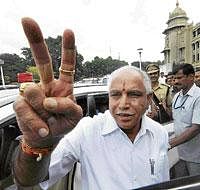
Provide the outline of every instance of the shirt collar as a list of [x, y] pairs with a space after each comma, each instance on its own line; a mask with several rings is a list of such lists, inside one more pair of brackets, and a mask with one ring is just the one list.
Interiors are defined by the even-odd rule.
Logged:
[[102, 135], [106, 135], [113, 132], [114, 131], [119, 129], [119, 128], [116, 122], [112, 116], [109, 110], [108, 109], [105, 113], [104, 117], [106, 117], [103, 119], [106, 119], [105, 125], [103, 125], [102, 134]]
[[158, 86], [157, 86], [154, 88], [152, 89], [156, 90], [160, 88], [161, 89], [165, 88], [165, 86], [164, 85], [159, 83]]
[[194, 83], [187, 93], [184, 95], [183, 94], [182, 90], [181, 89], [180, 95], [182, 96], [188, 96], [186, 95], [190, 96], [194, 96], [195, 92], [196, 84]]
[[144, 114], [142, 118], [141, 127], [141, 128], [138, 134], [140, 135], [138, 136], [141, 136], [145, 134], [147, 132], [148, 132], [152, 133], [153, 136], [153, 131], [151, 126], [150, 128], [150, 123], [152, 122], [148, 121], [151, 119]]

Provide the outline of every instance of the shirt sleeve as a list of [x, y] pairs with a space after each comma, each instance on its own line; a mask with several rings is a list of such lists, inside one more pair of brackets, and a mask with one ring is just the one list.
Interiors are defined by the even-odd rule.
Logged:
[[168, 150], [168, 145], [169, 139], [168, 134], [166, 130], [164, 130], [164, 147], [165, 151], [164, 149], [165, 154], [163, 154], [164, 163], [163, 168], [163, 176], [162, 174], [163, 178], [162, 181], [168, 181], [170, 179], [169, 174], [169, 167], [168, 152], [167, 154]]
[[192, 119], [192, 123], [195, 124], [200, 124], [200, 115], [199, 117], [200, 109], [200, 97], [198, 97], [195, 102], [194, 105], [193, 114]]
[[47, 189], [54, 184], [60, 179], [70, 172], [70, 171], [73, 167], [75, 163], [79, 161], [81, 143], [82, 139], [82, 133], [83, 129], [81, 120], [76, 127], [69, 133], [62, 138], [59, 143], [55, 149], [52, 153], [51, 158], [49, 169], [49, 178], [48, 180], [41, 183], [40, 185], [42, 189]]

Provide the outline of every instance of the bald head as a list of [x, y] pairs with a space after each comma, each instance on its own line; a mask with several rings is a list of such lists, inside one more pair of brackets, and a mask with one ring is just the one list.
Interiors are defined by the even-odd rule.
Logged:
[[140, 70], [139, 69], [139, 68], [132, 66], [126, 66], [122, 67], [112, 72], [109, 78], [108, 85], [110, 91], [111, 82], [112, 83], [114, 79], [118, 78], [120, 79], [123, 75], [123, 79], [125, 77], [127, 77], [128, 80], [129, 78], [135, 76], [133, 77], [141, 78], [142, 82], [143, 81], [146, 91], [147, 94], [150, 94], [152, 92], [151, 83], [151, 82], [148, 76], [144, 71]]

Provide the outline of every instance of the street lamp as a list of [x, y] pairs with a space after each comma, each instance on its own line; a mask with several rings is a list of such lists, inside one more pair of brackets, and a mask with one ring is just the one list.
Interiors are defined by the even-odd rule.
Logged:
[[138, 48], [137, 50], [139, 54], [139, 67], [141, 71], [142, 69], [142, 63], [141, 56], [143, 49], [144, 48]]
[[3, 88], [5, 88], [5, 83], [4, 78], [2, 65], [4, 65], [4, 62], [1, 58], [0, 61], [0, 66], [1, 76]]

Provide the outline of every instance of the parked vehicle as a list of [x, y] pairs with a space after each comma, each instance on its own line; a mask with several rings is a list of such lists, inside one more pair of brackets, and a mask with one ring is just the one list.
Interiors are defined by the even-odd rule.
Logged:
[[[11, 90], [2, 90], [0, 96], [0, 188], [5, 187], [12, 183], [11, 176], [10, 178], [11, 172], [11, 165], [10, 167], [11, 162], [12, 154], [14, 150], [19, 143], [16, 139], [17, 136], [21, 135], [19, 128], [16, 121], [15, 114], [13, 110], [13, 103], [17, 96], [19, 89], [13, 89]], [[104, 112], [108, 105], [108, 93], [107, 86], [100, 85], [99, 86], [90, 85], [82, 87], [74, 87], [74, 93], [76, 97], [77, 103], [82, 107], [84, 116], [89, 116], [93, 117], [96, 114], [100, 112]], [[73, 188], [73, 179], [74, 177], [73, 172], [69, 174], [71, 177], [69, 187], [68, 189]]]

